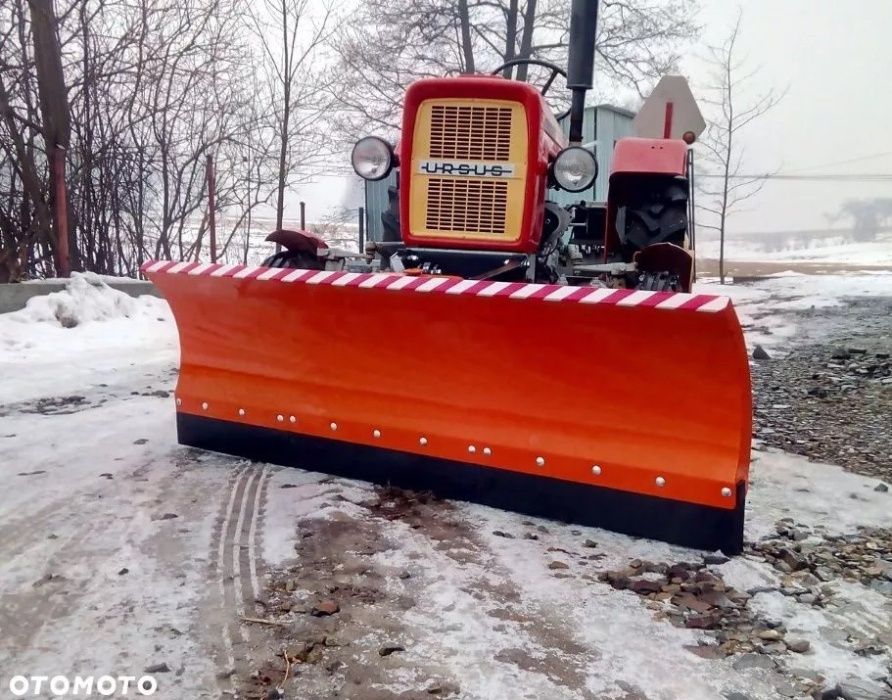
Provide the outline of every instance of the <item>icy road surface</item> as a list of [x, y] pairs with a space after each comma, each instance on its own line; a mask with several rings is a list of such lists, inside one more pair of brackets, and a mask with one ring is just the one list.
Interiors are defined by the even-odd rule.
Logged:
[[[375, 495], [372, 486], [177, 447], [172, 400], [177, 358], [176, 330], [165, 302], [149, 297], [134, 300], [80, 276], [66, 292], [32, 300], [25, 311], [0, 316], [0, 614], [0, 696], [5, 697], [10, 675], [139, 675], [154, 666], [159, 698], [229, 697], [274, 651], [263, 605], [269, 575], [290, 565], [308, 578], [312, 562], [333, 561], [331, 570], [377, 576], [379, 590], [340, 632], [353, 638], [343, 651], [373, 668], [345, 698], [436, 697], [425, 689], [464, 698], [568, 698], [680, 699], [779, 698], [777, 673], [691, 653], [705, 632], [673, 626], [653, 613], [640, 596], [599, 583], [596, 572], [626, 566], [632, 559], [673, 562], [702, 558], [704, 553], [465, 504], [424, 507], [417, 522], [363, 506]], [[875, 491], [878, 482], [783, 453], [757, 452], [748, 507], [747, 540], [772, 533], [777, 520], [786, 517], [827, 534], [853, 534], [859, 526], [892, 527], [892, 494]], [[822, 674], [830, 685], [847, 677], [880, 678], [887, 672], [892, 625], [890, 598], [855, 582], [830, 581], [834, 604], [814, 609], [774, 592], [755, 595], [750, 604], [811, 644], [809, 651], [794, 658], [801, 672]], [[840, 295], [892, 295], [892, 275], [867, 277], [775, 278], [751, 287], [730, 290], [756, 333], [772, 324], [758, 342], [790, 343], [806, 332], [782, 313], [802, 303], [840, 303]], [[779, 573], [760, 559], [744, 556], [712, 568], [738, 589], [777, 585]], [[308, 672], [286, 686], [288, 697], [328, 697], [322, 676]], [[879, 640], [879, 653], [857, 654], [855, 643], [866, 638]], [[379, 648], [396, 638], [406, 648], [381, 661]]]

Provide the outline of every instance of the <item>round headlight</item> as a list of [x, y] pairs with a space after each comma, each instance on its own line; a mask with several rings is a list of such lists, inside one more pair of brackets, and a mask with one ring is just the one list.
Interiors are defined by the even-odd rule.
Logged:
[[371, 136], [360, 139], [354, 146], [351, 156], [352, 167], [358, 175], [364, 179], [374, 181], [383, 179], [389, 174], [394, 164], [394, 155], [391, 146], [381, 138]]
[[555, 181], [560, 188], [572, 192], [580, 192], [592, 186], [598, 173], [598, 165], [595, 155], [587, 149], [577, 146], [571, 146], [558, 154], [552, 166], [552, 173]]

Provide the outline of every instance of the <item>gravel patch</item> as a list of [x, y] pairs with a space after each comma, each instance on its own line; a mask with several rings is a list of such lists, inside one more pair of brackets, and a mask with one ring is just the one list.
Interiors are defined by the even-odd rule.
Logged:
[[828, 329], [825, 338], [791, 350], [786, 356], [773, 356], [752, 362], [754, 392], [754, 434], [763, 444], [843, 467], [848, 470], [892, 483], [892, 321], [892, 301], [884, 298], [858, 300], [845, 306], [801, 312], [799, 320]]

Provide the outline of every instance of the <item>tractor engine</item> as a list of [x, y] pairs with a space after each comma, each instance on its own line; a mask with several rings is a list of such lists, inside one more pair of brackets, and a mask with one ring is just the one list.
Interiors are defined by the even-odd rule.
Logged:
[[686, 246], [692, 213], [689, 201], [690, 149], [683, 139], [622, 138], [615, 146], [607, 203], [581, 201], [567, 208], [548, 199], [550, 189], [588, 190], [597, 175], [597, 163], [592, 149], [570, 144], [543, 95], [530, 84], [491, 76], [471, 75], [454, 78], [422, 79], [407, 89], [400, 146], [395, 149], [378, 137], [360, 139], [351, 158], [357, 173], [369, 180], [384, 179], [393, 168], [399, 168], [398, 186], [390, 190], [391, 207], [382, 217], [386, 240], [373, 244], [383, 269], [453, 275], [468, 279], [562, 283], [664, 291], [689, 291], [694, 261]]
[[[468, 277], [492, 276], [501, 279], [557, 279], [557, 271], [547, 270], [547, 254], [570, 222], [569, 212], [546, 201], [546, 190], [553, 181], [555, 164], [563, 162], [568, 141], [543, 96], [532, 85], [490, 76], [462, 76], [457, 78], [425, 79], [412, 84], [406, 93], [400, 149], [389, 156], [400, 168], [399, 186], [391, 210], [384, 215], [385, 230], [398, 228], [398, 234], [379, 246], [393, 266]], [[387, 145], [373, 136], [358, 142], [353, 163], [365, 148], [382, 150]], [[593, 154], [585, 152], [591, 179], [597, 173]]]
[[[690, 291], [694, 260], [687, 248], [692, 208], [689, 204], [690, 144], [695, 136], [672, 117], [678, 111], [689, 115], [693, 99], [685, 82], [680, 92], [677, 78], [661, 83], [641, 111], [657, 117], [660, 138], [623, 138], [616, 143], [607, 202], [580, 201], [568, 207], [547, 199], [551, 189], [580, 193], [592, 188], [598, 173], [595, 144], [581, 144], [586, 91], [591, 88], [598, 5], [590, 0], [573, 0], [568, 70], [535, 58], [514, 59], [496, 68], [490, 76], [476, 75], [418, 80], [406, 89], [399, 147], [395, 149], [382, 139], [371, 135], [357, 142], [350, 157], [355, 172], [366, 180], [381, 180], [399, 167], [399, 181], [390, 193], [390, 209], [381, 216], [386, 238], [372, 246], [382, 269], [453, 276], [476, 280], [523, 281], [664, 291]], [[502, 77], [521, 64], [533, 64], [552, 72], [542, 89]], [[556, 117], [545, 96], [557, 76], [562, 74], [572, 95], [569, 110]], [[559, 121], [568, 118], [566, 131]]]
[[400, 156], [401, 167], [400, 202], [403, 241], [410, 247], [535, 253], [540, 245], [549, 164], [567, 142], [546, 101], [531, 85], [497, 78], [471, 76], [454, 79], [431, 79], [415, 82], [406, 92]]

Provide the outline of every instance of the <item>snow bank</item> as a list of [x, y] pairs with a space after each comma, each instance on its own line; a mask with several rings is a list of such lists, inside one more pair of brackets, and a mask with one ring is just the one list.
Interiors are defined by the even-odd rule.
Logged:
[[[145, 284], [145, 281], [131, 277], [125, 277], [113, 275], [108, 275], [92, 273], [85, 273], [93, 279], [98, 279], [106, 283], [119, 285], [124, 284]], [[71, 278], [38, 278], [40, 279], [23, 280], [20, 284], [27, 285], [50, 283], [68, 283]], [[81, 273], [73, 273], [76, 274], [83, 274]]]
[[[111, 288], [101, 277], [92, 273], [73, 273], [64, 290], [30, 298], [23, 310], [4, 315], [10, 320], [24, 322], [41, 322], [55, 324], [65, 328], [72, 328], [84, 323], [121, 318], [128, 318], [155, 313], [165, 303], [153, 297], [145, 297], [138, 300], [124, 293]], [[155, 304], [143, 299], [153, 299], [159, 303]]]
[[141, 376], [170, 372], [177, 364], [177, 332], [169, 306], [164, 300], [148, 295], [133, 298], [112, 288], [93, 274], [74, 274], [64, 290], [31, 298], [23, 310], [0, 315], [0, 373], [4, 380], [0, 388], [0, 404], [58, 395], [66, 392], [81, 393], [98, 384], [119, 383], [123, 386]]

